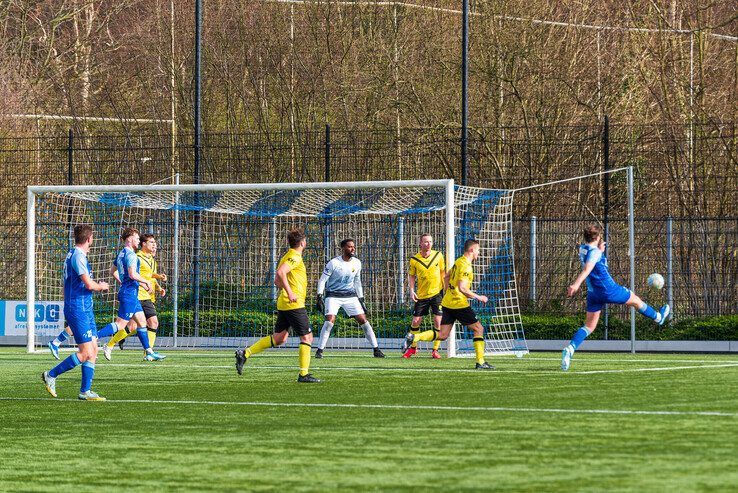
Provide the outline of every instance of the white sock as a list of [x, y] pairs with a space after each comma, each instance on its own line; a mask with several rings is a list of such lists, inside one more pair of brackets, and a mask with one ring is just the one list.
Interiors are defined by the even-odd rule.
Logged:
[[51, 342], [54, 346], [59, 347], [61, 345], [62, 341], [60, 341], [58, 337], [51, 341]]
[[377, 348], [378, 346], [376, 336], [370, 323], [367, 320], [361, 327], [364, 331], [366, 339], [369, 341], [373, 348]]
[[323, 350], [326, 345], [332, 329], [334, 324], [328, 321], [325, 321], [321, 329], [319, 340], [319, 344], [318, 349]]

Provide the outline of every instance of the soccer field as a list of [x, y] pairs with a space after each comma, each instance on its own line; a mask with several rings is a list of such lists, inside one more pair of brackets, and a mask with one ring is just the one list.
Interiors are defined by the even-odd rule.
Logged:
[[47, 395], [39, 374], [56, 363], [49, 354], [27, 354], [16, 348], [0, 350], [1, 491], [184, 491], [326, 491], [330, 490], [427, 491], [737, 491], [738, 481], [738, 360], [732, 356], [576, 353], [569, 373], [560, 372], [558, 353], [536, 353], [519, 360], [513, 357], [490, 358], [497, 372], [472, 371], [473, 359], [431, 360], [425, 350], [409, 361], [393, 351], [383, 361], [358, 353], [327, 353], [324, 360], [313, 360], [312, 374], [324, 380], [320, 385], [297, 384], [295, 351], [272, 351], [250, 359], [241, 378], [235, 374], [232, 352], [169, 352], [166, 361], [143, 363], [139, 351], [114, 351], [112, 363], [99, 358], [93, 390], [110, 399], [106, 402], [78, 402], [79, 369], [57, 379], [57, 400]]

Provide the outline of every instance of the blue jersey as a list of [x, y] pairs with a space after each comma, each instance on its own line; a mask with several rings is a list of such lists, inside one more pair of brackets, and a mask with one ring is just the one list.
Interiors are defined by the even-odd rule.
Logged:
[[86, 254], [80, 248], [76, 247], [69, 251], [66, 257], [63, 268], [64, 290], [64, 299], [65, 307], [70, 306], [76, 306], [88, 309], [92, 309], [92, 291], [86, 287], [80, 277], [86, 274], [92, 278], [91, 269]]
[[598, 247], [586, 244], [582, 244], [579, 249], [579, 256], [583, 267], [588, 262], [592, 262], [596, 265], [586, 279], [588, 290], [591, 292], [597, 292], [604, 293], [608, 292], [618, 285], [611, 276], [608, 270], [607, 259], [603, 252], [600, 251]]
[[138, 294], [139, 286], [138, 282], [129, 276], [129, 270], [132, 266], [136, 273], [140, 273], [140, 260], [131, 247], [124, 247], [119, 253], [115, 262], [121, 283], [118, 293], [119, 299], [124, 298], [133, 298], [138, 299]]

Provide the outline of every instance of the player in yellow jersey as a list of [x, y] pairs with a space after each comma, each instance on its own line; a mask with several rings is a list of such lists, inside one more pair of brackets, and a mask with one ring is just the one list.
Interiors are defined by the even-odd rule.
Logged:
[[[159, 324], [157, 311], [155, 306], [157, 294], [162, 297], [166, 295], [166, 291], [159, 283], [158, 281], [167, 282], [167, 275], [158, 273], [158, 266], [155, 259], [158, 247], [157, 240], [153, 234], [142, 234], [141, 239], [140, 248], [137, 253], [140, 263], [140, 273], [145, 279], [151, 283], [152, 291], [148, 292], [141, 287], [139, 288], [138, 297], [144, 312], [150, 348], [153, 348], [156, 338]], [[131, 322], [127, 327], [128, 335], [135, 334], [137, 330], [135, 322]], [[123, 349], [125, 338], [119, 342], [120, 348]]]
[[[411, 333], [416, 334], [420, 332], [420, 327], [423, 317], [431, 313], [433, 317], [433, 325], [436, 330], [440, 330], [441, 316], [441, 311], [440, 307], [443, 294], [443, 286], [445, 274], [445, 265], [443, 253], [433, 250], [433, 237], [428, 233], [421, 235], [419, 242], [420, 251], [409, 259], [408, 281], [411, 299], [415, 302], [413, 310], [413, 317], [411, 323]], [[403, 355], [403, 358], [409, 358], [417, 353], [417, 343], [414, 342]], [[441, 357], [438, 351], [441, 341], [434, 340], [431, 358], [440, 359]], [[416, 279], [417, 281], [417, 293], [416, 290]]]
[[495, 369], [485, 361], [484, 356], [485, 349], [484, 334], [484, 327], [477, 319], [468, 299], [473, 299], [485, 304], [489, 299], [485, 296], [474, 293], [471, 289], [473, 278], [472, 262], [478, 258], [480, 250], [479, 241], [469, 239], [464, 243], [464, 254], [456, 260], [453, 267], [445, 276], [446, 291], [441, 304], [442, 308], [442, 316], [440, 330], [433, 329], [416, 334], [408, 331], [403, 346], [403, 353], [414, 343], [421, 341], [447, 340], [453, 326], [456, 321], [472, 330], [475, 335], [473, 340], [476, 357], [476, 369], [483, 370]]
[[307, 290], [307, 276], [302, 254], [306, 246], [306, 236], [301, 229], [292, 229], [287, 237], [290, 248], [280, 261], [276, 273], [274, 282], [277, 287], [281, 288], [277, 303], [277, 318], [274, 329], [273, 334], [262, 338], [251, 346], [247, 348], [236, 350], [235, 354], [237, 374], [242, 375], [243, 367], [248, 358], [266, 349], [284, 344], [288, 339], [290, 327], [300, 337], [299, 352], [299, 373], [297, 381], [301, 383], [317, 383], [321, 381], [309, 373], [311, 350], [313, 338], [305, 305], [305, 301]]

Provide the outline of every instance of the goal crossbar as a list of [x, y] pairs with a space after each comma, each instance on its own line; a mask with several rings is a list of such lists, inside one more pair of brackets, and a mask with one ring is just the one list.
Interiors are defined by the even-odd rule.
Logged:
[[29, 186], [28, 191], [33, 194], [50, 193], [60, 193], [109, 192], [113, 193], [166, 192], [212, 192], [235, 191], [301, 190], [318, 189], [372, 189], [418, 187], [433, 187], [446, 188], [454, 186], [454, 179], [440, 179], [434, 180], [380, 181], [336, 182], [275, 183], [241, 184], [197, 184], [167, 185], [163, 184], [143, 185], [105, 185], [95, 186], [83, 185], [61, 186]]

